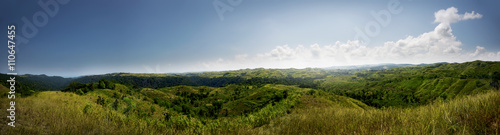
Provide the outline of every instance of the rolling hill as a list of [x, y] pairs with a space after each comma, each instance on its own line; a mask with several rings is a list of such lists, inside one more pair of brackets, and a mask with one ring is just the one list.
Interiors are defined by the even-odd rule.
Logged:
[[[64, 79], [58, 78], [68, 85], [58, 91], [37, 91], [16, 100], [16, 128], [0, 127], [8, 134], [498, 134], [500, 130], [500, 93], [499, 89], [500, 71], [500, 62], [473, 61], [464, 63], [441, 63], [429, 65], [399, 67], [387, 69], [319, 69], [315, 68], [299, 69], [245, 69], [232, 71], [176, 74], [142, 74], [120, 73], [90, 76], [72, 79], [71, 83]], [[0, 108], [7, 108], [9, 100], [6, 96], [7, 88], [0, 86], [0, 94], [5, 95], [0, 100]], [[7, 123], [8, 119], [5, 117], [1, 120]], [[5, 116], [8, 112], [4, 111], [0, 113]]]

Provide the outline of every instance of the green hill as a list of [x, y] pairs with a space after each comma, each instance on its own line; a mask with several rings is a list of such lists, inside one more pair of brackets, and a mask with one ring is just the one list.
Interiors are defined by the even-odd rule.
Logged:
[[[17, 99], [16, 112], [17, 119], [16, 128], [2, 127], [3, 132], [9, 134], [201, 134], [261, 134], [265, 133], [278, 134], [369, 134], [373, 133], [388, 134], [473, 134], [481, 133], [488, 134], [498, 133], [500, 121], [500, 91], [495, 91], [458, 98], [448, 101], [441, 101], [419, 107], [376, 109], [368, 106], [357, 100], [314, 90], [278, 85], [266, 85], [264, 89], [252, 93], [250, 96], [225, 103], [222, 108], [230, 108], [232, 112], [226, 117], [223, 111], [216, 113], [217, 119], [200, 115], [190, 116], [182, 111], [176, 111], [174, 106], [170, 108], [158, 105], [149, 100], [149, 96], [144, 96], [141, 92], [151, 93], [152, 90], [162, 94], [162, 90], [144, 89], [134, 95], [120, 93], [116, 96], [117, 90], [103, 89], [98, 89], [81, 96], [73, 93], [51, 91], [41, 92], [33, 96]], [[278, 102], [265, 105], [244, 115], [236, 115], [251, 106], [234, 105], [249, 102], [254, 102], [250, 105], [258, 105], [266, 101], [265, 89], [275, 89], [279, 91], [290, 90], [289, 97]], [[2, 108], [6, 108], [6, 98], [1, 98]], [[175, 96], [166, 94], [164, 97], [176, 99]], [[165, 88], [175, 92], [180, 88]], [[1, 115], [7, 115], [7, 111], [2, 111]], [[3, 86], [2, 91], [7, 90]], [[163, 94], [151, 95], [151, 97]], [[214, 88], [215, 93], [219, 90]], [[3, 118], [4, 123], [8, 120]], [[191, 88], [196, 90], [201, 88]]]
[[[136, 134], [181, 133], [226, 133], [230, 134], [243, 132], [245, 128], [249, 130], [268, 124], [275, 119], [286, 115], [303, 106], [309, 106], [309, 101], [323, 101], [316, 104], [335, 105], [340, 105], [350, 108], [371, 108], [358, 101], [350, 98], [338, 96], [310, 89], [299, 88], [295, 86], [275, 85], [268, 85], [258, 88], [252, 88], [252, 86], [230, 85], [225, 87], [217, 88], [203, 86], [199, 87], [187, 86], [179, 86], [156, 89], [144, 88], [134, 92], [129, 89], [120, 89], [121, 84], [115, 84], [115, 89], [96, 89], [81, 95], [70, 92], [63, 92], [51, 91], [41, 92], [29, 97], [17, 99], [16, 102], [23, 103], [18, 105], [16, 111], [18, 122], [16, 128], [10, 128], [3, 130], [11, 133], [34, 134], [115, 134], [128, 133]], [[2, 98], [3, 108], [7, 99]], [[3, 87], [1, 91], [7, 91]]]
[[459, 63], [442, 63], [418, 67], [406, 67], [383, 70], [373, 70], [359, 71], [352, 74], [344, 75], [336, 77], [325, 78], [320, 85], [319, 89], [337, 94], [354, 98], [362, 101], [371, 106], [379, 107], [398, 106], [402, 107], [409, 106], [424, 105], [432, 102], [437, 99], [447, 100], [462, 96], [480, 93], [493, 89], [499, 89], [500, 71], [500, 62], [491, 62], [475, 61], [458, 64]]
[[[34, 91], [30, 96], [16, 97], [16, 128], [6, 126], [0, 127], [3, 133], [10, 134], [498, 134], [500, 130], [500, 93], [499, 89], [500, 71], [500, 62], [491, 62], [475, 61], [463, 63], [443, 63], [419, 66], [407, 66], [381, 70], [362, 69], [341, 70], [337, 69], [247, 69], [233, 71], [179, 74], [134, 74], [122, 73], [92, 76], [76, 79], [60, 91]], [[0, 109], [8, 108], [7, 88], [0, 85]], [[8, 111], [1, 111], [0, 115], [8, 116]], [[0, 119], [7, 123], [7, 117]]]

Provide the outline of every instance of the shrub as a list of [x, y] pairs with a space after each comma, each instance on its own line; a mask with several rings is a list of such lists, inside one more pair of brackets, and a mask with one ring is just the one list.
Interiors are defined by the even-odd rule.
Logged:
[[156, 109], [153, 105], [149, 107], [151, 108], [150, 109], [153, 114], [156, 110]]
[[113, 108], [113, 109], [117, 110], [119, 105], [119, 103], [117, 99], [114, 100], [116, 101], [114, 101], [112, 106]]
[[102, 78], [99, 82], [99, 88], [101, 89], [105, 89], [106, 88], [106, 84], [105, 84], [103, 79]]
[[117, 92], [114, 92], [112, 97], [117, 99], [121, 97], [120, 96]]
[[92, 108], [92, 104], [88, 103], [87, 103], [83, 110], [84, 115], [85, 114], [89, 113], [91, 108]]
[[98, 98], [96, 102], [96, 103], [100, 105], [105, 106], [106, 102], [105, 98], [104, 98], [100, 96], [98, 96]]
[[84, 93], [81, 89], [77, 89], [76, 92], [76, 94], [81, 95], [85, 94]]

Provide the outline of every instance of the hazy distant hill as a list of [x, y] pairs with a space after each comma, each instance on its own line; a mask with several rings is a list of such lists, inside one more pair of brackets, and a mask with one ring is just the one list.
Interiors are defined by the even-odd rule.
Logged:
[[[66, 87], [73, 79], [71, 78], [65, 78], [58, 76], [49, 76], [42, 74], [43, 75], [38, 75], [24, 74], [26, 75], [21, 75], [15, 76], [16, 84], [16, 91], [17, 93], [21, 93], [24, 95], [29, 95], [35, 91], [42, 91], [59, 90]], [[7, 81], [8, 80], [12, 77], [12, 76], [5, 74], [0, 73], [0, 83], [4, 85], [5, 86], [10, 86]]]
[[385, 64], [376, 64], [366, 65], [348, 66], [339, 66], [327, 67], [323, 69], [349, 69], [366, 70], [377, 70], [388, 69], [400, 67], [420, 66], [432, 65], [430, 64], [398, 64], [389, 63]]

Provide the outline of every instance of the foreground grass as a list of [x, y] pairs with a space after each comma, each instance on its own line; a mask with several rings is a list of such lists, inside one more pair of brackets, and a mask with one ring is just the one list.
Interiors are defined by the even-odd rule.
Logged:
[[[311, 94], [297, 95], [296, 100], [285, 100], [273, 106], [269, 105], [259, 111], [244, 117], [226, 117], [204, 122], [184, 116], [176, 116], [167, 121], [154, 117], [140, 118], [133, 115], [127, 115], [95, 103], [96, 94], [80, 96], [73, 93], [51, 91], [49, 92], [41, 92], [32, 96], [16, 99], [16, 128], [7, 127], [7, 111], [1, 111], [2, 120], [6, 124], [0, 127], [2, 134], [500, 134], [500, 91], [493, 91], [472, 96], [461, 97], [445, 102], [437, 101], [429, 105], [407, 108], [393, 108], [377, 109], [360, 104], [356, 105], [356, 100], [340, 96], [326, 96], [329, 94]], [[0, 109], [6, 110], [9, 101], [5, 96], [0, 99]], [[290, 112], [285, 109], [290, 105], [296, 106]], [[134, 98], [132, 100], [139, 105], [144, 102]], [[6, 87], [1, 87], [3, 93]]]
[[[119, 114], [101, 107], [97, 107], [95, 103], [88, 102], [89, 97], [78, 96], [78, 95], [72, 93], [52, 92], [41, 92], [36, 95], [25, 98], [16, 98], [16, 127], [13, 128], [2, 126], [2, 131], [8, 134], [154, 134], [164, 132], [159, 129], [153, 123], [139, 119], [133, 118], [127, 118], [124, 114]], [[3, 112], [2, 110], [2, 115], [7, 115]], [[9, 128], [5, 130], [4, 128]]]
[[477, 95], [463, 97], [447, 102], [438, 101], [428, 105], [410, 108], [403, 108], [369, 109], [366, 110], [353, 108], [347, 108], [339, 106], [323, 107], [303, 107], [290, 115], [277, 120], [274, 124], [281, 129], [275, 133], [280, 134], [500, 134], [500, 91], [493, 91]]

